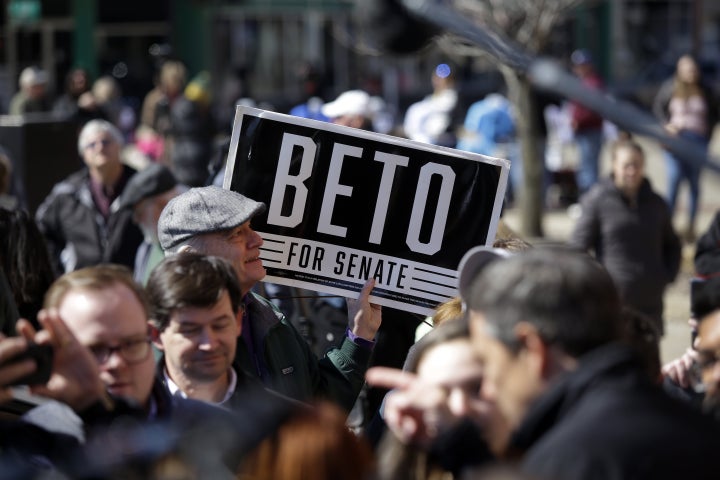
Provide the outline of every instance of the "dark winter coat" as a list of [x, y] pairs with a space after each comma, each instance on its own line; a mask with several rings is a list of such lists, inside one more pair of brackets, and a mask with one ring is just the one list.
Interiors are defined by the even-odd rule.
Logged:
[[661, 322], [663, 307], [663, 294], [666, 286], [674, 280], [679, 270], [681, 257], [681, 244], [673, 229], [671, 215], [665, 201], [653, 191], [648, 181], [644, 180], [635, 203], [628, 200], [614, 184], [610, 177], [598, 183], [581, 198], [582, 213], [571, 236], [571, 245], [584, 251], [592, 250], [611, 275], [626, 303]]
[[[143, 239], [142, 231], [132, 222], [132, 211], [128, 209], [119, 209], [119, 197], [110, 205], [110, 214], [107, 220], [100, 213], [93, 200], [90, 188], [90, 178], [87, 169], [82, 169], [57, 184], [37, 210], [36, 221], [47, 242], [51, 257], [60, 273], [66, 272], [101, 263], [114, 263], [133, 268], [136, 252]], [[125, 165], [123, 176], [130, 178], [136, 171]]]
[[520, 427], [513, 436], [512, 443], [514, 448], [524, 453], [521, 467], [534, 478], [560, 480], [614, 480], [713, 479], [718, 477], [716, 455], [720, 446], [720, 431], [714, 421], [683, 403], [671, 398], [648, 381], [636, 363], [631, 351], [619, 345], [607, 345], [581, 357], [577, 370], [562, 377], [534, 402]]
[[247, 311], [252, 327], [255, 351], [262, 357], [268, 370], [266, 379], [258, 370], [242, 337], [238, 340], [235, 364], [237, 370], [243, 370], [263, 380], [265, 386], [288, 397], [303, 402], [309, 402], [315, 399], [322, 398], [332, 401], [347, 411], [351, 410], [362, 387], [371, 352], [369, 348], [356, 344], [345, 337], [340, 348], [332, 348], [320, 361], [314, 354], [307, 343], [297, 331], [271, 303], [259, 295], [251, 293], [252, 297], [247, 306]]

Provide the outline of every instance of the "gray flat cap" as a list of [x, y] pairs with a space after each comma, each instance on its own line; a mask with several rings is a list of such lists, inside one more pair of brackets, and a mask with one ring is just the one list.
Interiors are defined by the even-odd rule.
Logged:
[[254, 201], [238, 193], [215, 186], [193, 188], [171, 200], [162, 211], [158, 223], [158, 238], [163, 249], [167, 250], [180, 244], [197, 235], [231, 229], [248, 221], [256, 215], [264, 212], [266, 208], [264, 203]]

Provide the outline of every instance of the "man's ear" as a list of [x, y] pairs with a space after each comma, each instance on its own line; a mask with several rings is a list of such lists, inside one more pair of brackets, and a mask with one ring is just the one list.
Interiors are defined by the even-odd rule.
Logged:
[[157, 349], [162, 351], [164, 350], [162, 342], [160, 338], [161, 331], [157, 327], [153, 322], [148, 322], [148, 329], [151, 340], [153, 344]]
[[525, 356], [527, 367], [539, 378], [548, 378], [552, 373], [554, 367], [550, 353], [550, 346], [543, 340], [535, 326], [526, 322], [520, 322], [515, 326], [514, 331], [517, 340], [520, 345], [520, 351], [518, 355]]
[[178, 249], [177, 253], [183, 253], [194, 252], [198, 252], [190, 245], [184, 245]]

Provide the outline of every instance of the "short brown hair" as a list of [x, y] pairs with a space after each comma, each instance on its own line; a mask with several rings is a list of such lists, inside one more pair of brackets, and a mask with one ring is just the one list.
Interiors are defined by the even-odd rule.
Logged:
[[230, 263], [220, 257], [204, 255], [192, 252], [183, 252], [166, 258], [154, 268], [148, 280], [146, 289], [150, 305], [150, 320], [161, 332], [167, 327], [173, 312], [184, 307], [212, 307], [218, 302], [224, 292], [228, 292], [233, 312], [237, 314], [241, 306], [241, 289], [237, 275]]
[[141, 305], [147, 318], [148, 310], [147, 296], [141, 286], [134, 281], [131, 271], [125, 266], [113, 264], [102, 264], [88, 267], [64, 274], [52, 284], [46, 294], [44, 302], [44, 308], [58, 308], [63, 299], [69, 292], [81, 289], [100, 291], [116, 285], [123, 285], [130, 289]]

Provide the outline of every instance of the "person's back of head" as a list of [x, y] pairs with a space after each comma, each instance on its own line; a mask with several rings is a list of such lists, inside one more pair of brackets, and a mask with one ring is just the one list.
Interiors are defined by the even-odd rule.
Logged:
[[55, 274], [45, 240], [33, 219], [26, 210], [20, 209], [9, 210], [4, 208], [0, 208], [0, 267], [4, 272], [13, 291], [16, 303], [21, 315], [37, 325], [35, 317], [40, 309], [43, 296], [55, 279]]
[[577, 254], [561, 249], [538, 248], [523, 252], [490, 265], [472, 282], [465, 300], [469, 310], [481, 313], [493, 329], [495, 337], [513, 350], [516, 344], [515, 327], [523, 321], [534, 326], [545, 342], [559, 348], [566, 354], [576, 358], [593, 349], [620, 338], [620, 299], [614, 283], [605, 269], [586, 254]]
[[370, 478], [374, 468], [372, 451], [364, 438], [355, 435], [345, 425], [346, 414], [337, 407], [328, 403], [323, 403], [313, 408], [302, 410], [285, 422], [274, 436], [265, 440], [249, 457], [239, 478], [263, 478], [279, 480], [300, 480], [304, 479], [323, 480], [343, 479], [352, 480], [360, 480]]
[[658, 382], [661, 378], [660, 341], [661, 335], [655, 321], [646, 315], [628, 306], [623, 306], [621, 314], [623, 333], [623, 342], [632, 348], [641, 363], [643, 370], [652, 382]]

